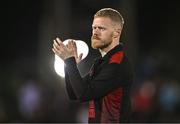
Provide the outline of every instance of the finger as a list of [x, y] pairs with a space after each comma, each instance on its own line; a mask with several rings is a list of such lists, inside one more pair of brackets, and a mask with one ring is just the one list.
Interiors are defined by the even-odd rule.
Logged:
[[71, 41], [70, 39], [68, 43], [70, 48], [73, 49], [73, 43], [72, 45], [73, 40], [71, 38]]
[[82, 60], [83, 53], [82, 52], [79, 56], [79, 60]]
[[73, 41], [72, 44], [75, 49], [77, 49], [77, 46], [75, 41]]
[[63, 40], [61, 40], [57, 37], [55, 40], [60, 44], [64, 43], [61, 41]]
[[68, 44], [64, 45], [69, 49], [69, 45]]
[[67, 44], [69, 49], [71, 47], [70, 42], [70, 40], [68, 40], [68, 43]]
[[57, 42], [59, 41], [53, 40], [53, 43], [57, 45], [58, 46], [59, 46], [61, 45]]
[[[54, 45], [53, 43], [54, 47], [56, 47], [58, 49], [63, 49], [65, 47], [63, 43], [62, 44], [60, 43], [56, 40], [54, 40]], [[64, 46], [64, 47], [63, 48], [63, 46]]]
[[56, 41], [59, 46], [65, 48], [66, 47], [61, 40], [57, 37], [55, 41]]
[[57, 48], [52, 48], [53, 51], [56, 55], [61, 56], [62, 56], [63, 52], [62, 48], [61, 50], [55, 49]]
[[52, 47], [52, 51], [56, 54], [56, 50], [53, 48]]
[[59, 42], [55, 39], [54, 40], [53, 39], [54, 43], [60, 46]]
[[53, 40], [53, 43], [57, 46], [59, 46], [59, 43], [55, 40]]
[[59, 56], [61, 53], [62, 52], [55, 50], [57, 49], [52, 48], [52, 50], [55, 54]]
[[55, 54], [56, 55], [62, 59], [64, 59], [63, 54], [61, 52], [57, 51], [56, 50], [52, 48], [52, 50]]
[[52, 49], [55, 54], [60, 55], [58, 54], [62, 52], [61, 51], [55, 47], [52, 48]]
[[75, 41], [72, 41], [72, 46], [76, 56], [78, 57], [78, 55], [76, 43]]
[[53, 48], [58, 49], [56, 50], [60, 50], [60, 46], [54, 41]]
[[62, 47], [62, 45], [59, 45], [54, 41], [53, 47], [55, 51], [56, 49], [56, 52], [61, 54], [62, 53], [66, 50], [64, 49], [66, 48]]

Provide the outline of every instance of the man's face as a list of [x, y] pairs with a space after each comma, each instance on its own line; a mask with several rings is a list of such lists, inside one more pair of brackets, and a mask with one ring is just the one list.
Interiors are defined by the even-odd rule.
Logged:
[[92, 26], [92, 30], [91, 43], [92, 48], [97, 49], [103, 49], [107, 47], [111, 44], [113, 40], [113, 36], [114, 28], [113, 23], [111, 19], [106, 17], [98, 17], [94, 18]]

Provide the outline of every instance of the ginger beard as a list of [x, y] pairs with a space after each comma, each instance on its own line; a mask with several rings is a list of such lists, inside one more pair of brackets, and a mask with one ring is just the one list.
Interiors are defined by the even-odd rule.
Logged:
[[105, 39], [100, 38], [100, 37], [95, 35], [91, 36], [91, 45], [93, 49], [102, 49], [106, 48], [112, 43], [113, 39], [113, 33], [112, 33], [109, 35], [110, 36]]

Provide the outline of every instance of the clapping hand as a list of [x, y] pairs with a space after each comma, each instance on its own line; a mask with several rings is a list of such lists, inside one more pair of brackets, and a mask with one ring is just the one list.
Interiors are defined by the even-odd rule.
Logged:
[[83, 55], [82, 53], [78, 56], [76, 43], [72, 40], [69, 41], [67, 45], [64, 45], [62, 41], [58, 38], [57, 37], [54, 41], [52, 51], [63, 60], [64, 60], [71, 57], [75, 57], [75, 58], [77, 65], [82, 59], [82, 55]]

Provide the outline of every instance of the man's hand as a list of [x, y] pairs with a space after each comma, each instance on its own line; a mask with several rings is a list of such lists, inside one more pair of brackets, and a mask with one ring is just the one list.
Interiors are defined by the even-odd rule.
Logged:
[[74, 56], [73, 50], [70, 48], [69, 48], [63, 44], [63, 42], [58, 38], [57, 37], [54, 41], [52, 51], [63, 60], [65, 60], [66, 59]]
[[64, 60], [71, 57], [75, 57], [76, 63], [78, 64], [82, 59], [82, 55], [83, 55], [82, 53], [78, 56], [76, 43], [72, 40], [69, 41], [67, 45], [64, 45], [62, 41], [58, 38], [57, 37], [54, 41], [53, 47], [52, 49], [54, 53], [62, 59]]
[[82, 59], [83, 54], [82, 53], [78, 56], [76, 43], [72, 40], [70, 40], [66, 46], [70, 49], [72, 49], [73, 53], [73, 54], [74, 55], [77, 65]]

